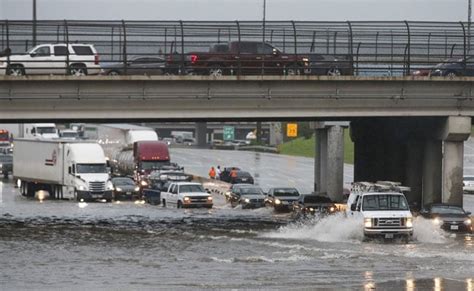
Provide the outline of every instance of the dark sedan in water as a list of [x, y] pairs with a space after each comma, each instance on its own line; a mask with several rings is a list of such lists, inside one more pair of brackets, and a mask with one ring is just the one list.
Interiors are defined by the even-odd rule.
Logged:
[[292, 208], [295, 217], [299, 218], [301, 217], [305, 217], [317, 215], [326, 215], [335, 213], [339, 210], [337, 206], [330, 198], [323, 196], [310, 194], [308, 195], [300, 195], [299, 199], [293, 203]]
[[420, 211], [420, 214], [424, 217], [432, 220], [435, 225], [439, 225], [443, 230], [455, 232], [473, 232], [472, 221], [470, 217], [471, 213], [466, 211], [462, 208], [458, 206], [447, 204], [430, 204]]
[[279, 187], [277, 188], [270, 188], [267, 193], [266, 204], [270, 206], [274, 207], [275, 211], [288, 211], [291, 209], [293, 202], [297, 201], [300, 195], [297, 189], [293, 188], [283, 187]]
[[135, 183], [133, 179], [126, 177], [116, 177], [111, 179], [112, 185], [113, 183], [114, 189], [113, 193], [114, 195], [114, 199], [117, 200], [125, 198], [131, 199], [133, 198], [137, 198], [140, 194], [140, 189]]
[[265, 196], [263, 190], [259, 187], [251, 185], [243, 186], [236, 189], [230, 195], [229, 201], [230, 201], [232, 207], [237, 207], [235, 206], [241, 205], [243, 209], [251, 209], [264, 207]]
[[108, 75], [112, 76], [121, 75], [162, 75], [166, 73], [165, 60], [161, 58], [157, 57], [139, 57], [129, 60], [126, 64], [122, 63], [116, 63], [106, 64], [102, 65], [101, 75]]

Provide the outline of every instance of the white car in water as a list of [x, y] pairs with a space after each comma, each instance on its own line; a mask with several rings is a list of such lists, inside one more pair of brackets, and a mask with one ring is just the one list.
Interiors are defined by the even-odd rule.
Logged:
[[93, 45], [89, 44], [81, 44], [77, 43], [71, 44], [59, 43], [57, 44], [44, 44], [36, 46], [25, 54], [5, 56], [0, 58], [0, 75], [6, 75], [17, 76], [39, 74], [66, 74], [78, 76], [98, 74], [100, 72], [99, 57], [97, 52]]
[[347, 209], [348, 215], [360, 218], [363, 222], [364, 234], [365, 238], [376, 237], [391, 239], [398, 237], [402, 237], [408, 239], [412, 237], [413, 233], [413, 217], [409, 209], [408, 203], [403, 193], [389, 192], [361, 192], [363, 193], [352, 192], [348, 200]]
[[474, 194], [474, 176], [466, 175], [463, 178], [463, 190], [464, 194]]
[[162, 206], [175, 206], [178, 208], [197, 208], [201, 207], [206, 208], [212, 208], [213, 204], [213, 199], [211, 195], [205, 191], [203, 187], [200, 183], [188, 182], [178, 182], [170, 184], [167, 191], [161, 192]]

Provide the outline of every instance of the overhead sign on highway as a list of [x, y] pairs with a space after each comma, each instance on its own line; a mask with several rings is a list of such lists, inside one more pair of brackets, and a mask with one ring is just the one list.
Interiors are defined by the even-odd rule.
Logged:
[[234, 128], [235, 127], [229, 126], [224, 126], [223, 129], [223, 139], [226, 141], [233, 140], [235, 139]]
[[298, 125], [295, 123], [288, 123], [287, 126], [287, 137], [297, 137], [298, 135]]

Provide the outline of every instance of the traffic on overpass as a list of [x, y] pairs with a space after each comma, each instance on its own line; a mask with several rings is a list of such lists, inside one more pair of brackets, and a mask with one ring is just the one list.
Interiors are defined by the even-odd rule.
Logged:
[[[315, 290], [474, 290], [474, 114], [471, 0], [451, 0], [372, 1], [250, 0], [233, 1], [101, 0], [61, 1], [54, 0], [0, 1], [0, 205], [0, 290], [71, 290], [79, 287], [94, 290], [202, 289]], [[263, 19], [251, 20], [255, 2], [263, 5]], [[334, 21], [327, 21], [320, 13], [338, 13]], [[279, 10], [282, 16], [266, 18]]]
[[316, 21], [268, 21], [264, 22], [252, 21], [117, 21], [83, 20], [39, 21], [0, 20], [0, 74], [13, 76], [54, 74], [79, 76], [88, 75], [116, 76], [121, 75], [206, 75], [212, 77], [250, 75], [312, 76], [316, 75], [339, 76], [436, 76], [440, 77], [473, 76], [474, 68], [471, 58], [471, 36], [470, 22], [369, 21], [320, 22]]

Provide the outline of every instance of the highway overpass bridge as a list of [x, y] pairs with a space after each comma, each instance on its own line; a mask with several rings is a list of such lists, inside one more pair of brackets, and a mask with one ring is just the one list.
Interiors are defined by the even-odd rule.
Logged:
[[81, 77], [63, 76], [26, 76], [22, 77], [4, 77], [0, 79], [0, 122], [55, 121], [138, 121], [143, 122], [166, 121], [213, 121], [302, 120], [315, 121], [314, 126], [317, 137], [315, 172], [315, 191], [326, 192], [337, 201], [342, 199], [343, 133], [341, 124], [333, 121], [350, 121], [351, 136], [355, 144], [355, 181], [395, 180], [400, 181], [413, 188], [408, 200], [419, 203], [442, 202], [462, 204], [463, 168], [463, 141], [469, 137], [471, 132], [471, 118], [474, 114], [474, 107], [472, 87], [474, 78], [465, 77], [447, 78], [410, 77], [300, 76], [231, 76], [219, 77], [197, 76], [122, 76], [114, 77], [92, 76]]

